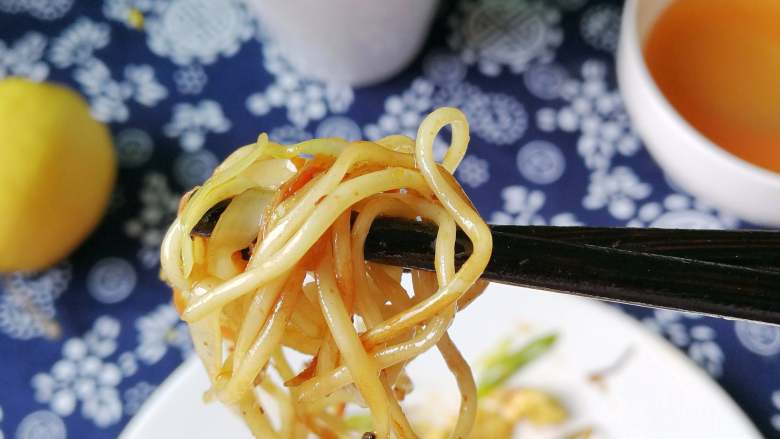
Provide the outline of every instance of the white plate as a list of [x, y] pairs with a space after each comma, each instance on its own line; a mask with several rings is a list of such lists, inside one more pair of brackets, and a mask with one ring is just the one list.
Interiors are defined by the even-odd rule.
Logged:
[[[597, 302], [551, 293], [493, 284], [475, 303], [458, 315], [450, 333], [467, 358], [474, 360], [509, 333], [526, 340], [552, 330], [561, 335], [552, 351], [517, 375], [513, 383], [547, 390], [562, 399], [572, 416], [562, 428], [545, 430], [522, 427], [517, 436], [524, 438], [560, 438], [563, 434], [594, 426], [599, 438], [701, 438], [748, 439], [762, 437], [745, 415], [720, 387], [687, 358], [662, 339], [642, 328], [636, 321], [617, 310]], [[154, 394], [123, 432], [120, 439], [142, 439], [172, 437], [195, 439], [226, 438], [251, 438], [239, 420], [218, 404], [205, 405], [200, 397], [208, 385], [207, 378], [196, 359], [189, 359]], [[431, 408], [431, 417], [455, 411], [458, 399], [453, 379], [445, 371], [443, 361], [432, 351], [411, 363], [409, 370], [416, 387], [406, 402], [418, 408], [422, 404]], [[622, 366], [607, 378], [605, 386], [597, 385], [587, 378], [594, 372], [610, 366], [630, 348], [630, 353]]]

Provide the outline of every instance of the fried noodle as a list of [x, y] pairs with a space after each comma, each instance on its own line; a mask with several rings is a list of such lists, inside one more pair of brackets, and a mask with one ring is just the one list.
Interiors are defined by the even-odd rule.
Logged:
[[[257, 438], [303, 438], [312, 433], [325, 438], [363, 434], [350, 430], [345, 421], [345, 407], [353, 403], [369, 408], [373, 422], [373, 438], [415, 438], [415, 434], [400, 404], [412, 387], [404, 367], [418, 355], [436, 346], [455, 378], [462, 396], [459, 415], [450, 437], [467, 438], [476, 417], [477, 392], [471, 369], [446, 333], [464, 296], [473, 299], [486, 285], [479, 280], [493, 249], [490, 231], [452, 176], [465, 153], [469, 138], [466, 116], [454, 108], [439, 108], [421, 121], [416, 140], [396, 134], [373, 142], [323, 138], [286, 146], [271, 142], [265, 134], [231, 154], [202, 186], [184, 196], [176, 219], [167, 232], [161, 250], [162, 276], [174, 289], [174, 302], [190, 328], [195, 348], [213, 384], [206, 396], [234, 408]], [[382, 215], [435, 223], [438, 227], [435, 249], [435, 273], [411, 270], [412, 287], [409, 292], [401, 286], [401, 270], [364, 260], [363, 246], [373, 220]], [[461, 229], [472, 242], [473, 252], [457, 270], [454, 262], [456, 230]], [[433, 146], [439, 132], [449, 125], [452, 141], [441, 164], [434, 161]], [[285, 356], [286, 347], [301, 352], [310, 359], [301, 370], [293, 370]], [[276, 403], [280, 419], [273, 423], [258, 396], [263, 393]], [[198, 226], [208, 217], [217, 222], [205, 233], [198, 233]]]

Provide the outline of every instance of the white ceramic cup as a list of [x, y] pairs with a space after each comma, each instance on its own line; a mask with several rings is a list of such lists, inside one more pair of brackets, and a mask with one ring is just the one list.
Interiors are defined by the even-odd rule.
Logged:
[[721, 148], [706, 138], [681, 117], [666, 99], [655, 83], [645, 63], [642, 50], [643, 44], [657, 18], [673, 0], [627, 0], [624, 7], [617, 59], [618, 81], [627, 110], [636, 128], [651, 154], [674, 182], [684, 189], [717, 207], [732, 212], [746, 220], [763, 225], [780, 227], [780, 175], [745, 161]]
[[333, 82], [357, 86], [379, 82], [399, 72], [413, 60], [425, 41], [437, 8], [438, 0], [247, 0], [248, 5], [255, 11], [265, 32], [278, 44], [294, 67], [307, 76]]

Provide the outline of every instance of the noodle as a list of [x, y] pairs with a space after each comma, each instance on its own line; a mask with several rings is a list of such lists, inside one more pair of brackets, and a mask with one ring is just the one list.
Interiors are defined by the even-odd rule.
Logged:
[[[413, 387], [404, 370], [408, 362], [435, 345], [454, 376], [461, 394], [459, 416], [450, 437], [467, 438], [476, 418], [477, 393], [471, 370], [446, 332], [457, 312], [482, 292], [486, 283], [479, 280], [492, 251], [491, 233], [451, 175], [466, 153], [469, 127], [463, 114], [454, 108], [439, 108], [422, 120], [416, 140], [396, 134], [373, 142], [318, 138], [287, 147], [271, 142], [263, 133], [255, 144], [239, 148], [220, 165], [209, 180], [183, 197], [177, 218], [168, 231], [161, 248], [162, 277], [173, 287], [176, 304], [190, 327], [194, 343], [213, 385], [208, 394], [236, 410], [257, 438], [297, 439], [313, 434], [323, 437], [360, 437], [364, 431], [351, 431], [345, 419], [345, 404], [365, 405], [371, 413], [374, 438], [417, 438], [399, 403]], [[433, 273], [412, 271], [413, 291], [407, 292], [400, 284], [401, 270], [365, 261], [363, 247], [372, 223], [379, 215], [425, 220], [438, 225]], [[472, 253], [459, 269], [455, 268], [455, 243], [458, 227], [472, 240]], [[439, 132], [449, 125], [453, 138], [441, 164], [434, 162], [432, 147]], [[297, 350], [309, 357], [309, 364], [295, 372], [286, 359], [282, 348]], [[257, 395], [264, 394], [278, 406], [278, 426], [271, 423]]]

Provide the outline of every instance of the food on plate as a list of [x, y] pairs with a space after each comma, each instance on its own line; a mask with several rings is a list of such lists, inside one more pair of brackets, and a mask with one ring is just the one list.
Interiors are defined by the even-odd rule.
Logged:
[[[537, 389], [514, 385], [509, 382], [520, 370], [547, 352], [555, 344], [557, 337], [554, 333], [537, 338], [518, 348], [513, 347], [517, 339], [516, 335], [508, 337], [498, 343], [479, 364], [478, 394], [479, 398], [477, 417], [469, 439], [510, 439], [514, 436], [519, 425], [526, 422], [536, 427], [542, 427], [562, 424], [568, 417], [567, 411], [555, 397], [548, 393]], [[450, 423], [441, 423], [435, 414], [435, 409], [428, 408], [419, 421], [422, 439], [447, 439], [452, 429]]]
[[[456, 380], [462, 397], [451, 437], [468, 437], [477, 416], [477, 387], [470, 368], [446, 333], [455, 313], [479, 295], [487, 284], [479, 279], [493, 251], [490, 232], [452, 175], [464, 155], [469, 138], [466, 117], [457, 109], [439, 108], [422, 120], [415, 140], [398, 134], [375, 141], [348, 142], [337, 138], [315, 139], [289, 146], [276, 144], [262, 133], [256, 143], [242, 147], [229, 156], [203, 185], [183, 195], [177, 217], [167, 233], [161, 249], [162, 277], [173, 287], [174, 301], [191, 330], [193, 342], [213, 384], [205, 398], [219, 400], [239, 414], [256, 437], [303, 437], [310, 432], [323, 437], [417, 437], [399, 402], [414, 388], [404, 367], [418, 355], [436, 346]], [[434, 272], [411, 271], [413, 288], [407, 291], [401, 286], [402, 269], [368, 262], [363, 257], [363, 244], [372, 221], [379, 215], [429, 221], [438, 225]], [[345, 421], [345, 413], [354, 405], [369, 408], [373, 430], [354, 432]], [[460, 227], [474, 246], [470, 256], [457, 270], [454, 261], [455, 235]], [[440, 164], [433, 159], [433, 145], [443, 128], [450, 127], [450, 145]], [[307, 357], [303, 367], [294, 370], [289, 359], [291, 349]], [[267, 400], [272, 400], [281, 422], [275, 423], [268, 415]]]

